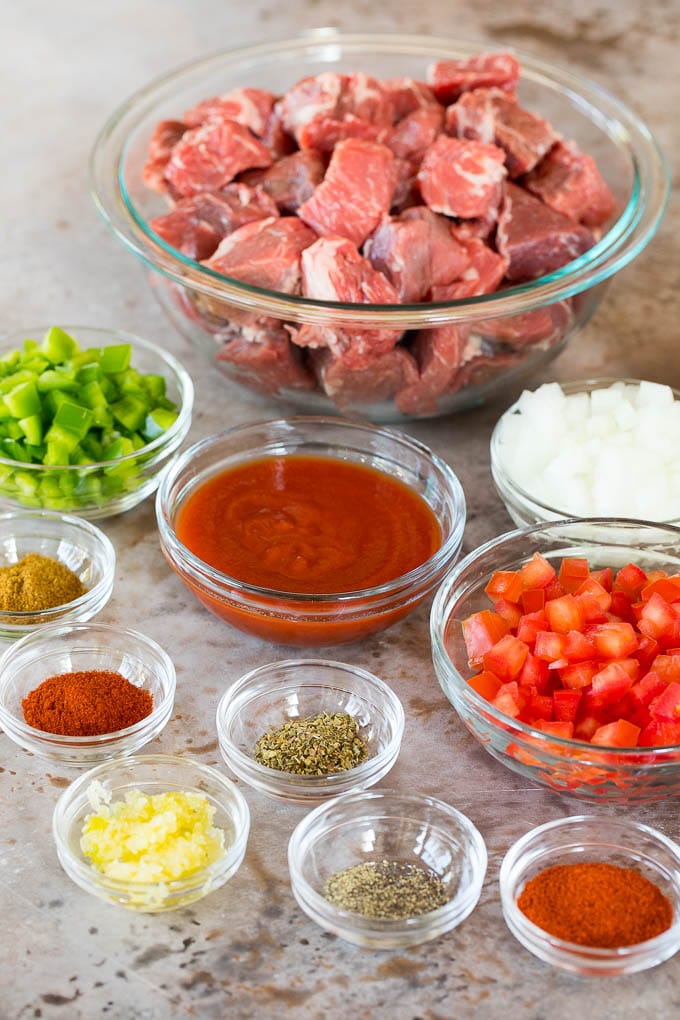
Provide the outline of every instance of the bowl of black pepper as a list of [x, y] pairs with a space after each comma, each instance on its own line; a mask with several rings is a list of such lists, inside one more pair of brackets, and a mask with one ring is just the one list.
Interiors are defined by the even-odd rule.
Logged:
[[386, 790], [347, 793], [315, 808], [298, 824], [289, 841], [288, 858], [292, 890], [301, 909], [321, 927], [361, 947], [372, 949], [392, 949], [419, 944], [441, 936], [467, 918], [478, 902], [487, 867], [487, 851], [483, 838], [470, 819], [450, 805], [431, 796]]
[[265, 665], [245, 674], [225, 691], [218, 706], [216, 719], [217, 733], [222, 757], [238, 778], [271, 798], [311, 805], [349, 791], [368, 788], [384, 777], [398, 757], [404, 726], [404, 712], [398, 697], [384, 681], [360, 667], [330, 660], [290, 659]]
[[111, 596], [114, 581], [115, 551], [109, 538], [94, 524], [75, 516], [50, 511], [26, 510], [0, 513], [0, 640], [15, 640], [50, 624], [86, 622], [102, 610]]

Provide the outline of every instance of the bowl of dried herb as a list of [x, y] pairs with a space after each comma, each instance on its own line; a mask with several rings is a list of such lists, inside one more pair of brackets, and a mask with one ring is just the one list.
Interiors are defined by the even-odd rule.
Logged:
[[49, 511], [25, 510], [0, 513], [0, 639], [11, 640], [22, 637], [49, 624], [84, 622], [96, 615], [108, 602], [114, 586], [115, 552], [111, 541], [98, 527], [81, 518]]
[[469, 818], [447, 803], [423, 794], [406, 794], [391, 790], [370, 790], [345, 794], [315, 808], [298, 824], [289, 841], [288, 859], [292, 890], [301, 909], [320, 926], [354, 944], [371, 949], [391, 949], [419, 944], [443, 935], [467, 918], [478, 902], [486, 872], [487, 854], [484, 840]]
[[386, 775], [398, 757], [404, 726], [404, 713], [400, 701], [388, 685], [367, 670], [332, 660], [292, 659], [268, 664], [247, 673], [226, 690], [218, 705], [216, 723], [222, 759], [240, 779], [274, 799], [313, 804], [348, 791], [370, 787]]

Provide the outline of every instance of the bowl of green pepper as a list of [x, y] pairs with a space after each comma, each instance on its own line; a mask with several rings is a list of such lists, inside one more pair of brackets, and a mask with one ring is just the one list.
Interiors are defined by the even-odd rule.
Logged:
[[190, 427], [194, 392], [190, 376], [175, 358], [155, 344], [126, 332], [86, 326], [66, 327], [52, 326], [46, 330], [22, 331], [7, 335], [0, 344], [0, 504], [71, 513], [90, 519], [114, 515], [137, 505], [156, 489], [161, 471], [177, 453]]

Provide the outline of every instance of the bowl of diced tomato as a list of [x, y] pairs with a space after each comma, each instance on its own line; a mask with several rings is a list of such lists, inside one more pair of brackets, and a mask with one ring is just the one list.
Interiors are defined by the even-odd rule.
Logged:
[[114, 111], [95, 143], [91, 165], [93, 191], [99, 211], [123, 245], [150, 267], [153, 290], [168, 317], [208, 358], [225, 380], [310, 413], [351, 412], [374, 421], [401, 421], [444, 414], [477, 405], [556, 355], [591, 317], [603, 296], [607, 280], [641, 251], [657, 230], [668, 195], [668, 171], [654, 139], [632, 109], [572, 69], [512, 51], [480, 52], [478, 44], [439, 36], [343, 34], [328, 29], [211, 55], [148, 84]]
[[559, 793], [590, 801], [632, 803], [680, 795], [680, 528], [624, 519], [570, 519], [506, 533], [475, 550], [459, 564], [440, 588], [432, 608], [431, 627], [434, 665], [442, 688], [466, 727], [493, 757], [512, 770]]

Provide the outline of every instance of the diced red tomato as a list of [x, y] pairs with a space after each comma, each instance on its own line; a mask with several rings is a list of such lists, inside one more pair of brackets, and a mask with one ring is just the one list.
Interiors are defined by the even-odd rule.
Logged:
[[669, 604], [662, 596], [655, 591], [643, 605], [638, 623], [639, 630], [645, 635], [658, 641], [664, 648], [668, 648], [675, 642], [678, 617], [673, 604]]
[[634, 628], [629, 622], [612, 622], [594, 625], [588, 636], [593, 642], [600, 656], [610, 659], [620, 659], [634, 654], [638, 647], [639, 640]]
[[473, 614], [462, 622], [463, 635], [470, 665], [476, 666], [481, 664], [485, 652], [489, 651], [500, 638], [509, 632], [508, 624], [500, 617], [489, 610], [482, 610]]
[[680, 653], [674, 653], [670, 652], [667, 654], [661, 654], [656, 656], [653, 661], [651, 668], [668, 683], [676, 680], [680, 681]]
[[588, 601], [591, 599], [595, 600], [602, 611], [607, 612], [611, 608], [612, 597], [611, 593], [600, 583], [592, 577], [587, 579], [576, 589], [575, 594], [580, 597], [588, 597]]
[[523, 714], [526, 718], [526, 721], [532, 723], [539, 719], [546, 720], [553, 720], [553, 697], [550, 695], [544, 695], [534, 692], [531, 696]]
[[582, 695], [580, 690], [574, 689], [564, 689], [562, 690], [555, 690], [552, 697], [553, 703], [554, 719], [560, 721], [567, 721], [574, 722], [576, 718], [577, 712]]
[[652, 700], [660, 695], [666, 688], [666, 682], [659, 674], [652, 670], [644, 676], [630, 689], [629, 696], [634, 703], [644, 706], [648, 706]]
[[610, 612], [612, 615], [616, 616], [621, 620], [634, 623], [637, 618], [633, 610], [633, 605], [628, 595], [621, 591], [612, 591], [611, 595]]
[[650, 713], [653, 719], [672, 722], [680, 722], [680, 683], [673, 682], [668, 684], [663, 692], [650, 701], [649, 706]]
[[613, 590], [622, 591], [632, 599], [637, 599], [644, 586], [647, 584], [647, 575], [641, 568], [631, 563], [629, 563], [618, 571], [615, 577], [613, 585]]
[[476, 692], [489, 701], [493, 701], [501, 686], [501, 681], [492, 673], [485, 670], [469, 678], [468, 683]]
[[494, 612], [506, 621], [510, 629], [516, 629], [522, 614], [519, 605], [506, 599], [502, 599], [494, 603]]
[[492, 703], [497, 709], [505, 714], [514, 718], [520, 715], [521, 709], [518, 683], [512, 681], [501, 686]]
[[571, 663], [584, 661], [594, 659], [597, 653], [595, 646], [583, 633], [577, 630], [571, 630], [566, 635], [564, 646], [564, 657]]
[[648, 601], [652, 594], [658, 594], [667, 602], [671, 603], [676, 600], [680, 599], [680, 575], [676, 575], [671, 577], [663, 577], [652, 580], [642, 589], [641, 596], [642, 601]]
[[566, 634], [570, 631], [582, 631], [586, 622], [584, 612], [576, 597], [572, 594], [566, 594], [546, 602], [545, 613], [551, 629], [558, 633]]
[[533, 614], [544, 609], [545, 601], [545, 593], [544, 589], [538, 589], [534, 588], [523, 592], [521, 598], [522, 607], [525, 614]]
[[523, 585], [525, 589], [539, 588], [545, 588], [556, 578], [556, 572], [552, 565], [540, 553], [535, 552], [532, 558], [521, 567], [520, 572], [522, 579]]
[[590, 686], [592, 682], [593, 677], [600, 667], [599, 663], [591, 661], [586, 661], [578, 663], [570, 664], [560, 670], [560, 679], [565, 688], [578, 690]]
[[587, 559], [578, 557], [565, 557], [561, 563], [558, 578], [565, 592], [573, 594], [590, 576], [589, 566]]
[[539, 693], [543, 693], [547, 691], [550, 685], [550, 673], [548, 663], [536, 657], [529, 651], [521, 671], [517, 678], [518, 682], [521, 686], [535, 688]]
[[676, 722], [668, 722], [661, 720], [652, 720], [642, 731], [638, 740], [638, 746], [660, 747], [680, 745], [680, 723]]
[[574, 738], [590, 742], [593, 735], [602, 724], [602, 721], [599, 716], [591, 712], [587, 712], [579, 717], [574, 727]]
[[488, 651], [483, 656], [483, 663], [484, 669], [493, 673], [500, 679], [502, 683], [507, 683], [517, 678], [523, 666], [528, 653], [528, 646], [511, 634], [506, 634]]
[[623, 747], [636, 747], [641, 728], [623, 719], [619, 719], [614, 722], [603, 725], [596, 730], [591, 739], [591, 743], [600, 746]]
[[613, 570], [609, 567], [597, 570], [592, 570], [590, 573], [591, 578], [603, 586], [607, 592], [611, 592], [613, 584]]
[[[649, 670], [660, 651], [660, 647], [658, 643], [655, 639], [642, 635], [639, 642], [638, 649], [635, 654], [635, 658], [640, 662], [641, 671], [645, 672]], [[680, 679], [680, 656], [678, 662], [679, 673], [678, 674]]]
[[549, 662], [564, 659], [564, 654], [565, 636], [561, 634], [557, 634], [546, 630], [541, 630], [536, 636], [534, 648], [534, 654], [539, 658]]
[[523, 590], [523, 583], [521, 575], [519, 571], [497, 571], [492, 576], [484, 590], [492, 601], [507, 600], [511, 602], [518, 603], [521, 597]]
[[547, 623], [544, 611], [539, 611], [525, 614], [521, 617], [517, 627], [516, 636], [530, 646], [534, 645], [538, 633], [546, 629]]
[[629, 672], [620, 662], [612, 661], [594, 675], [589, 693], [590, 697], [590, 706], [600, 708], [618, 702], [632, 686], [633, 680]]
[[554, 578], [544, 589], [546, 601], [547, 602], [553, 599], [562, 597], [566, 592], [558, 579]]
[[566, 721], [550, 721], [538, 720], [535, 725], [536, 728], [553, 736], [561, 737], [567, 739], [571, 739], [574, 734], [574, 723]]

